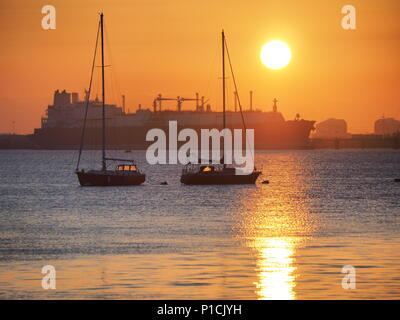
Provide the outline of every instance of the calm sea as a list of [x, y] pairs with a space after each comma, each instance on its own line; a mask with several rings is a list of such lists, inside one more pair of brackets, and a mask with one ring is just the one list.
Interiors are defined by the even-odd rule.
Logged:
[[[264, 174], [259, 181], [268, 179], [271, 183], [252, 186], [184, 186], [179, 183], [180, 165], [150, 166], [146, 164], [144, 151], [129, 153], [110, 151], [111, 155], [122, 157], [135, 157], [147, 176], [146, 185], [134, 187], [79, 187], [74, 171], [76, 151], [61, 151], [1, 150], [0, 155], [0, 298], [61, 299], [284, 299], [400, 299], [400, 183], [394, 183], [394, 178], [400, 178], [400, 150], [321, 150], [299, 151], [263, 151], [256, 154], [257, 163], [263, 167]], [[41, 285], [43, 265], [53, 265], [56, 270], [56, 290], [44, 290]], [[343, 266], [354, 266], [356, 288], [347, 290], [342, 288]], [[84, 156], [86, 165], [101, 155], [93, 150]], [[163, 181], [168, 181], [168, 185], [159, 185]]]

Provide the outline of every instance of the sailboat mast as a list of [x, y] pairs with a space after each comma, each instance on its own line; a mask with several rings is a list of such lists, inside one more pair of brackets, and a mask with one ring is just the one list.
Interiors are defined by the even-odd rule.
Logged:
[[[225, 79], [225, 37], [224, 30], [222, 30], [222, 73], [223, 93], [223, 131], [226, 127], [226, 98]], [[225, 138], [224, 136], [223, 151], [223, 158], [224, 162], [223, 165], [224, 169], [226, 167], [225, 160]]]
[[225, 35], [223, 29], [222, 32], [222, 72], [223, 90], [223, 129], [225, 129], [226, 125], [225, 109], [226, 105], [225, 88]]
[[106, 161], [105, 148], [106, 144], [105, 123], [105, 87], [104, 82], [105, 84], [104, 73], [104, 43], [103, 22], [103, 13], [100, 14], [101, 36], [101, 58], [102, 80], [102, 170], [105, 171], [106, 169]]

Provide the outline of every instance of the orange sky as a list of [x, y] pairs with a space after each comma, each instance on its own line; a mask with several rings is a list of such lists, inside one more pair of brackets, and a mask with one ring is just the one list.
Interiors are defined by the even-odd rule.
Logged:
[[[400, 0], [306, 0], [302, 1], [286, 0], [275, 1], [265, 0], [134, 0], [55, 0], [43, 1], [31, 0], [27, 1], [0, 1], [0, 37], [1, 41], [0, 60], [0, 132], [10, 132], [15, 120], [17, 133], [30, 133], [38, 126], [47, 106], [52, 103], [53, 91], [58, 88], [81, 93], [88, 83], [99, 10], [103, 10], [112, 55], [113, 73], [118, 83], [119, 90], [109, 91], [109, 102], [115, 102], [119, 92], [125, 94], [127, 106], [133, 111], [139, 103], [149, 108], [153, 99], [159, 92], [166, 96], [194, 96], [196, 90], [209, 99], [215, 110], [220, 108], [220, 30], [225, 29], [243, 104], [248, 105], [248, 90], [254, 90], [254, 106], [264, 110], [269, 110], [275, 97], [280, 101], [279, 108], [288, 120], [298, 113], [305, 119], [320, 121], [330, 117], [343, 118], [348, 122], [349, 131], [355, 133], [373, 132], [373, 121], [383, 116], [400, 118], [400, 79]], [[259, 58], [259, 52], [264, 43], [273, 39], [285, 41], [292, 48], [292, 62], [283, 70], [270, 70], [264, 67]], [[357, 31], [346, 31], [341, 28], [341, 7], [347, 4], [353, 4], [357, 10]], [[57, 30], [44, 31], [41, 27], [41, 7], [47, 4], [55, 5], [57, 12]], [[182, 108], [194, 108], [188, 101]], [[233, 101], [231, 93], [228, 102], [233, 108]], [[227, 90], [234, 91], [231, 83]], [[108, 79], [112, 70], [107, 70]]]

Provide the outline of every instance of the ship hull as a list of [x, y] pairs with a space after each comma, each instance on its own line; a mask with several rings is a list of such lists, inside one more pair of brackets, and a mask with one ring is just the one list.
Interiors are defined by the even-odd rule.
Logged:
[[81, 172], [76, 172], [79, 182], [81, 186], [131, 186], [138, 185], [142, 184], [145, 180], [145, 174], [117, 174], [113, 172], [109, 172], [93, 171], [85, 172], [79, 171]]
[[[263, 126], [248, 126], [248, 129], [254, 129], [254, 145], [255, 149], [305, 149], [310, 147], [309, 136], [314, 124], [314, 121], [299, 120], [301, 121], [287, 121], [281, 124], [267, 124]], [[123, 127], [111, 127], [107, 128], [107, 147], [113, 149], [146, 149], [154, 142], [150, 141], [146, 141], [146, 135], [149, 130], [156, 128], [163, 130], [166, 134], [168, 142], [168, 132], [169, 128], [167, 124], [159, 125], [154, 125]], [[49, 149], [76, 149], [79, 144], [81, 132], [81, 128], [45, 128], [41, 129], [36, 129], [32, 137], [33, 142], [38, 148]], [[86, 132], [85, 147], [91, 149], [99, 149], [101, 146], [101, 141], [102, 137], [100, 128], [87, 128]], [[200, 137], [201, 129], [213, 129], [213, 126], [190, 126], [190, 128], [195, 130]], [[178, 126], [178, 130], [187, 128]], [[238, 129], [243, 129], [239, 126]], [[220, 130], [221, 128], [215, 127]], [[234, 127], [229, 129], [235, 129]]]

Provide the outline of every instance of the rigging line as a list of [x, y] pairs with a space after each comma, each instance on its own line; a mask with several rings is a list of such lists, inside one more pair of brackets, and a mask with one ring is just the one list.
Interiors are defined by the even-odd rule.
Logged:
[[82, 130], [80, 144], [78, 159], [76, 169], [78, 171], [82, 152], [83, 145], [86, 126], [88, 110], [90, 101], [90, 96], [93, 78], [93, 75], [95, 67], [96, 56], [98, 44], [100, 26], [100, 22], [99, 22], [96, 39], [95, 47], [92, 65], [88, 91], [86, 94], [86, 100], [85, 113]]
[[122, 106], [122, 101], [120, 100], [122, 95], [118, 81], [118, 75], [114, 61], [112, 53], [112, 51], [109, 38], [108, 30], [105, 24], [104, 25], [104, 31], [105, 35], [106, 49], [107, 49], [110, 62], [110, 67], [111, 78], [110, 76], [111, 84], [111, 88], [113, 91], [113, 97], [115, 102], [117, 106]]
[[[226, 40], [226, 38], [224, 38], [225, 43], [225, 47], [229, 63], [231, 73], [236, 93], [236, 97], [237, 99], [240, 112], [243, 126], [245, 131], [246, 139], [246, 140], [249, 145], [249, 142], [246, 131], [247, 131], [247, 127], [246, 126], [244, 117], [241, 104], [239, 95], [239, 91], [238, 91], [235, 77], [234, 73], [230, 56]], [[251, 152], [251, 154], [253, 162], [254, 164], [254, 159], [253, 152]]]
[[[96, 94], [96, 97], [98, 97], [99, 93], [99, 89], [101, 86], [100, 84], [101, 72], [99, 72], [96, 70], [95, 71], [95, 76], [94, 91], [96, 92], [92, 92]], [[99, 66], [95, 66], [96, 69], [97, 67]]]
[[[211, 68], [210, 68], [208, 77], [206, 90], [205, 92], [206, 98], [208, 95], [209, 99], [213, 96], [215, 90], [212, 89], [210, 89], [214, 87], [211, 84], [211, 79], [215, 79], [214, 78], [213, 74], [216, 73], [218, 74], [218, 72], [215, 72], [215, 68], [218, 54], [219, 54], [219, 46], [216, 45], [216, 47], [214, 51], [214, 54], [212, 59]], [[215, 77], [218, 78], [218, 75]]]

